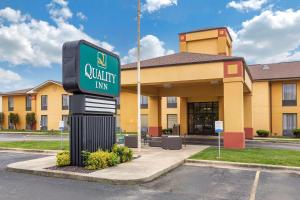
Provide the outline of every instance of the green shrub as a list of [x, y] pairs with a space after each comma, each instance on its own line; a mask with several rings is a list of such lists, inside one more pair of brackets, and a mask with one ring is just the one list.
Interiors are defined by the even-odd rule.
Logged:
[[294, 129], [293, 132], [294, 136], [300, 138], [300, 129]]
[[114, 166], [115, 166], [119, 164], [120, 162], [120, 158], [116, 153], [112, 152], [111, 151], [109, 157], [108, 162], [108, 166], [111, 166], [109, 167]]
[[132, 150], [127, 147], [123, 146], [119, 146], [115, 144], [113, 147], [112, 152], [116, 154], [117, 154], [117, 155], [120, 159], [120, 163], [122, 163], [132, 160], [133, 154]]
[[69, 151], [65, 151], [57, 153], [56, 158], [56, 165], [59, 167], [67, 166], [70, 165], [70, 155]]
[[87, 164], [87, 161], [91, 153], [88, 151], [82, 151], [81, 154], [84, 166], [88, 165]]
[[268, 137], [270, 133], [269, 131], [265, 130], [257, 130], [256, 132], [259, 137]]
[[169, 129], [163, 129], [162, 132], [163, 134], [168, 135], [172, 134], [173, 130], [172, 128], [167, 128]]
[[108, 162], [110, 155], [110, 153], [105, 151], [98, 150], [98, 151], [91, 153], [90, 154], [87, 160], [86, 159], [86, 164], [85, 168], [90, 170], [103, 169], [107, 167], [108, 167]]

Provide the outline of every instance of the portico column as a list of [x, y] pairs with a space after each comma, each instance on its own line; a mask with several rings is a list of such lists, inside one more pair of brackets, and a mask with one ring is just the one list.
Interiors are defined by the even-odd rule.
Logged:
[[188, 130], [187, 125], [187, 98], [185, 97], [180, 97], [180, 113], [179, 111], [180, 115], [179, 119], [180, 125], [180, 134], [183, 135], [187, 135]]
[[228, 82], [224, 80], [224, 134], [224, 148], [228, 148], [241, 149], [245, 148], [245, 143], [244, 122], [244, 106], [243, 85], [243, 81], [232, 81]]
[[253, 139], [253, 132], [252, 115], [252, 95], [250, 94], [245, 94], [244, 97], [244, 123], [245, 129], [244, 127], [245, 134], [245, 138], [248, 139]]
[[148, 101], [148, 105], [149, 111], [148, 120], [149, 132], [150, 136], [156, 137], [161, 136], [162, 129], [161, 122], [161, 97], [155, 96], [149, 96]]
[[224, 148], [241, 149], [245, 148], [245, 143], [244, 120], [244, 81], [243, 76], [244, 70], [242, 61], [234, 61], [230, 62], [224, 62], [224, 77], [223, 81], [224, 87]]

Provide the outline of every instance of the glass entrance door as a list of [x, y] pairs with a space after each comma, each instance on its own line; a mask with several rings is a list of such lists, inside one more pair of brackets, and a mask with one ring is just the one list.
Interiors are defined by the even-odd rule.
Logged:
[[214, 122], [218, 120], [219, 116], [218, 115], [218, 102], [198, 102], [196, 103], [188, 103], [188, 125], [189, 135], [215, 135], [214, 128]]

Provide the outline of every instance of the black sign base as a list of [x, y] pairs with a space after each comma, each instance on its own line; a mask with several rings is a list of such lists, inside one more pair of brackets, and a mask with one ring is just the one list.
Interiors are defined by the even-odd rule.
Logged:
[[98, 115], [76, 114], [72, 114], [71, 117], [70, 147], [71, 163], [72, 166], [83, 166], [82, 151], [86, 151], [93, 152], [97, 151], [99, 149], [106, 150], [110, 150], [115, 143], [116, 140], [115, 129], [116, 120], [114, 116], [108, 115]]

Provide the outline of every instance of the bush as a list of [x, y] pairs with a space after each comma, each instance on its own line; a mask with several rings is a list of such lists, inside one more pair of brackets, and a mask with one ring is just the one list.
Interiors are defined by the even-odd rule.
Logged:
[[70, 155], [69, 151], [65, 151], [57, 153], [56, 158], [56, 164], [58, 167], [69, 166], [70, 164]]
[[120, 163], [128, 162], [128, 161], [132, 160], [133, 154], [132, 150], [127, 147], [123, 146], [119, 146], [115, 144], [113, 147], [112, 152], [116, 154], [120, 159]]
[[91, 153], [88, 151], [82, 151], [81, 154], [83, 162], [83, 165], [86, 166], [87, 165], [87, 161]]
[[164, 129], [163, 128], [162, 133], [166, 135], [171, 135], [173, 131], [173, 129], [171, 128], [167, 128], [169, 129]]
[[293, 132], [294, 136], [298, 138], [300, 138], [300, 129], [294, 129]]
[[257, 130], [256, 132], [259, 137], [268, 137], [270, 133], [269, 131], [265, 130]]
[[110, 166], [110, 167], [118, 165], [120, 162], [120, 158], [116, 153], [112, 152], [111, 151], [109, 157], [108, 162], [108, 166]]
[[110, 155], [110, 153], [105, 151], [98, 150], [98, 151], [91, 153], [86, 161], [86, 169], [93, 170], [100, 169], [104, 169], [104, 168], [108, 167], [108, 162]]

